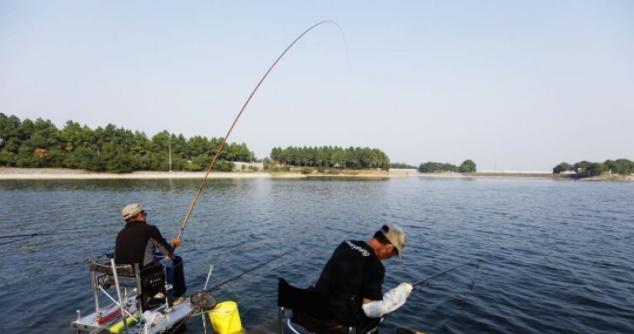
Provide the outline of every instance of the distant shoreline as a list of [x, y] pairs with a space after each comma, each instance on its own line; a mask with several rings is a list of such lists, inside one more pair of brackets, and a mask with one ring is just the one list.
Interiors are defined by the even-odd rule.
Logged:
[[[174, 172], [158, 171], [140, 171], [128, 173], [103, 173], [81, 170], [57, 168], [16, 168], [0, 167], [0, 180], [75, 180], [126, 179], [202, 179], [206, 172], [186, 172], [178, 171]], [[209, 178], [220, 179], [245, 179], [268, 178], [296, 178], [302, 176], [295, 173], [277, 173], [255, 172], [214, 172], [210, 173]]]
[[[439, 173], [420, 173], [414, 169], [392, 169], [388, 171], [374, 170], [345, 170], [338, 173], [317, 173], [305, 174], [296, 171], [282, 172], [266, 172], [262, 171], [252, 172], [211, 172], [208, 178], [215, 179], [288, 179], [311, 178], [358, 178], [362, 179], [412, 177], [441, 178], [469, 178], [490, 177], [513, 178], [541, 178], [566, 180], [574, 178], [568, 175], [562, 175], [543, 172], [519, 171], [486, 171], [475, 173], [468, 173], [464, 174], [451, 172]], [[101, 173], [81, 170], [58, 168], [24, 168], [0, 167], [0, 180], [106, 180], [129, 179], [200, 179], [204, 177], [205, 172], [188, 172], [178, 171], [174, 172], [158, 171], [139, 171], [128, 173]], [[634, 176], [602, 175], [581, 180], [588, 181], [634, 181]]]
[[[105, 172], [101, 173], [82, 170], [58, 168], [24, 168], [0, 167], [0, 180], [106, 180], [129, 179], [202, 179], [206, 172], [194, 172], [176, 171], [172, 172], [162, 171], [137, 171], [129, 173], [111, 173]], [[400, 172], [390, 172], [371, 170], [361, 170], [359, 171], [343, 171], [339, 173], [311, 174], [304, 174], [295, 171], [283, 172], [267, 172], [263, 171], [251, 172], [218, 172], [214, 171], [209, 174], [210, 179], [287, 179], [310, 178], [381, 178], [410, 176], [409, 172], [404, 173]]]

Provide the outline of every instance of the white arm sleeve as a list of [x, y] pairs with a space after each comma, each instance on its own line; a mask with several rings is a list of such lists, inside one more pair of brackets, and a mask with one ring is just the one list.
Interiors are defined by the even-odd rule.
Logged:
[[404, 304], [411, 293], [413, 286], [409, 283], [403, 283], [400, 284], [395, 288], [387, 292], [383, 296], [383, 300], [370, 302], [362, 305], [362, 308], [366, 316], [372, 318], [378, 318], [394, 311]]

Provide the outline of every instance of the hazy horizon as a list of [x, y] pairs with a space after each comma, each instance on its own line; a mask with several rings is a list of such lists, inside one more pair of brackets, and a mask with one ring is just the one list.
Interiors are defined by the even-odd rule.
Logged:
[[485, 3], [459, 2], [446, 3], [286, 2], [269, 3], [231, 2], [84, 2], [34, 3], [4, 0], [0, 5], [0, 112], [24, 119], [48, 118], [60, 128], [69, 119], [94, 128], [111, 124], [152, 135], [162, 130], [185, 136], [222, 137], [252, 88], [273, 60], [302, 31], [320, 20], [334, 19], [343, 30], [344, 37], [335, 25], [323, 25], [312, 31], [291, 50], [263, 84], [229, 140], [246, 143], [261, 159], [275, 146], [373, 146], [384, 151], [393, 161], [416, 165], [428, 161], [458, 163], [472, 158], [481, 170], [549, 170], [561, 161], [634, 159], [634, 132], [629, 128], [634, 121], [634, 5], [628, 1], [589, 2], [581, 1], [511, 3], [494, 1]]

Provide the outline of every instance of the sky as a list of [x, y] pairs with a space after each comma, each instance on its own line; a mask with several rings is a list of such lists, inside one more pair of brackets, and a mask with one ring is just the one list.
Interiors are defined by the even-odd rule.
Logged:
[[186, 135], [223, 136], [252, 89], [271, 63], [294, 38], [317, 21], [334, 20], [338, 24], [324, 24], [311, 31], [284, 57], [258, 91], [230, 137], [231, 142], [244, 142], [261, 158], [268, 156], [273, 147], [334, 145], [380, 148], [394, 161], [416, 165], [428, 161], [459, 163], [468, 158], [476, 162], [479, 170], [549, 170], [559, 162], [596, 161], [634, 156], [634, 1], [128, 1], [22, 1], [0, 0], [0, 112], [24, 119], [47, 118], [61, 128], [69, 119], [94, 128], [111, 124], [152, 135], [162, 130]]

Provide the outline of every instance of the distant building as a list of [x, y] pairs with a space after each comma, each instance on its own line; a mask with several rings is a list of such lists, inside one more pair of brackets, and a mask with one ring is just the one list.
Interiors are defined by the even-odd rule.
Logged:
[[262, 162], [252, 162], [254, 163], [248, 162], [233, 162], [234, 166], [234, 171], [243, 171], [248, 170], [259, 171], [264, 169], [264, 166]]
[[41, 158], [46, 157], [48, 153], [48, 150], [41, 148], [36, 148], [34, 152], [34, 156]]

